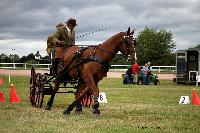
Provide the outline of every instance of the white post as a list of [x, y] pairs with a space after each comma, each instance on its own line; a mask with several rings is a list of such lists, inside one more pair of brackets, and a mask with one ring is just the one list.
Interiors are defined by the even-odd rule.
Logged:
[[13, 63], [13, 69], [15, 69], [15, 63]]
[[15, 69], [14, 58], [14, 53], [15, 49], [12, 49], [12, 53], [13, 61], [13, 69]]
[[8, 80], [10, 84], [10, 70], [9, 72], [9, 80]]

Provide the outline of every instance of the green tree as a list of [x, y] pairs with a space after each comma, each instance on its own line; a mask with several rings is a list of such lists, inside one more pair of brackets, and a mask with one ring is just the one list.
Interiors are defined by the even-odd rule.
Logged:
[[138, 61], [140, 65], [142, 65], [150, 61], [152, 65], [173, 65], [175, 61], [173, 59], [174, 54], [172, 53], [175, 47], [175, 43], [173, 40], [173, 36], [171, 32], [168, 32], [164, 29], [159, 30], [161, 31], [157, 31], [153, 29], [147, 28], [146, 27], [143, 31], [139, 32], [139, 34], [136, 40], [137, 40], [137, 46], [136, 48]]
[[19, 60], [20, 63], [25, 63], [27, 59], [27, 57], [26, 56], [22, 56]]
[[16, 54], [10, 54], [9, 56], [10, 60], [13, 60], [11, 61], [15, 63], [19, 62], [19, 58], [20, 59], [18, 55]]
[[115, 65], [125, 65], [130, 64], [128, 60], [127, 62], [127, 59], [121, 54], [117, 54], [112, 60], [110, 64]]
[[200, 49], [200, 44], [197, 45], [193, 47], [187, 48], [190, 49]]
[[26, 63], [35, 64], [36, 64], [35, 55], [33, 53], [29, 54], [26, 58]]
[[1, 54], [0, 57], [0, 62], [3, 63], [8, 63], [6, 62], [10, 63], [13, 61], [5, 54]]
[[41, 59], [40, 63], [45, 64], [50, 64], [51, 62], [51, 60], [49, 56], [48, 55], [46, 56], [41, 58]]
[[28, 61], [31, 60], [35, 60], [35, 57], [33, 53], [32, 53], [28, 55], [26, 60]]

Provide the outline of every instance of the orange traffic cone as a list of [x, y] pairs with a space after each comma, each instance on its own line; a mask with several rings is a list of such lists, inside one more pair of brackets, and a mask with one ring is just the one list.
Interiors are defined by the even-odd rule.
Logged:
[[90, 107], [91, 103], [91, 95], [88, 93], [86, 94], [85, 95], [82, 99], [81, 104], [82, 102], [82, 106], [87, 107], [91, 108]]
[[200, 100], [197, 94], [197, 92], [195, 88], [193, 88], [192, 93], [192, 104], [196, 105], [200, 105]]
[[3, 84], [3, 79], [1, 77], [0, 81], [0, 85]]
[[81, 102], [84, 107], [86, 107], [87, 101], [87, 93], [82, 99], [82, 101]]
[[10, 102], [20, 102], [20, 98], [18, 97], [13, 85], [14, 84], [11, 84], [10, 89]]
[[0, 102], [4, 102], [4, 96], [3, 92], [0, 92]]
[[92, 103], [91, 97], [92, 96], [88, 94], [88, 99], [87, 104], [90, 109], [91, 101]]

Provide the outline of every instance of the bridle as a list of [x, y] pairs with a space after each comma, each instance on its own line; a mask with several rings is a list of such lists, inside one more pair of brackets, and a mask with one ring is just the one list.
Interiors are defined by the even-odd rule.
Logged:
[[[136, 46], [136, 41], [133, 37], [133, 35], [128, 35], [130, 36], [124, 36], [123, 39], [123, 43], [125, 43], [125, 53], [124, 54], [125, 58], [128, 58], [130, 51], [129, 47], [127, 46], [132, 45]], [[135, 51], [135, 48], [134, 49]]]

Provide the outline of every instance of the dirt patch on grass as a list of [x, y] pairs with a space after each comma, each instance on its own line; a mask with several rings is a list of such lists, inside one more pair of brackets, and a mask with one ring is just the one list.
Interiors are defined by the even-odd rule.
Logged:
[[[6, 75], [21, 76], [31, 76], [31, 70], [14, 70], [4, 69], [0, 69], [0, 75]], [[174, 77], [175, 79], [175, 75], [173, 74], [157, 74], [160, 80], [173, 80]], [[109, 71], [107, 74], [107, 77], [112, 78], [122, 78], [122, 74], [125, 72], [113, 72]], [[36, 69], [36, 73], [40, 73], [44, 74], [45, 73], [49, 73], [49, 70], [46, 70]]]

